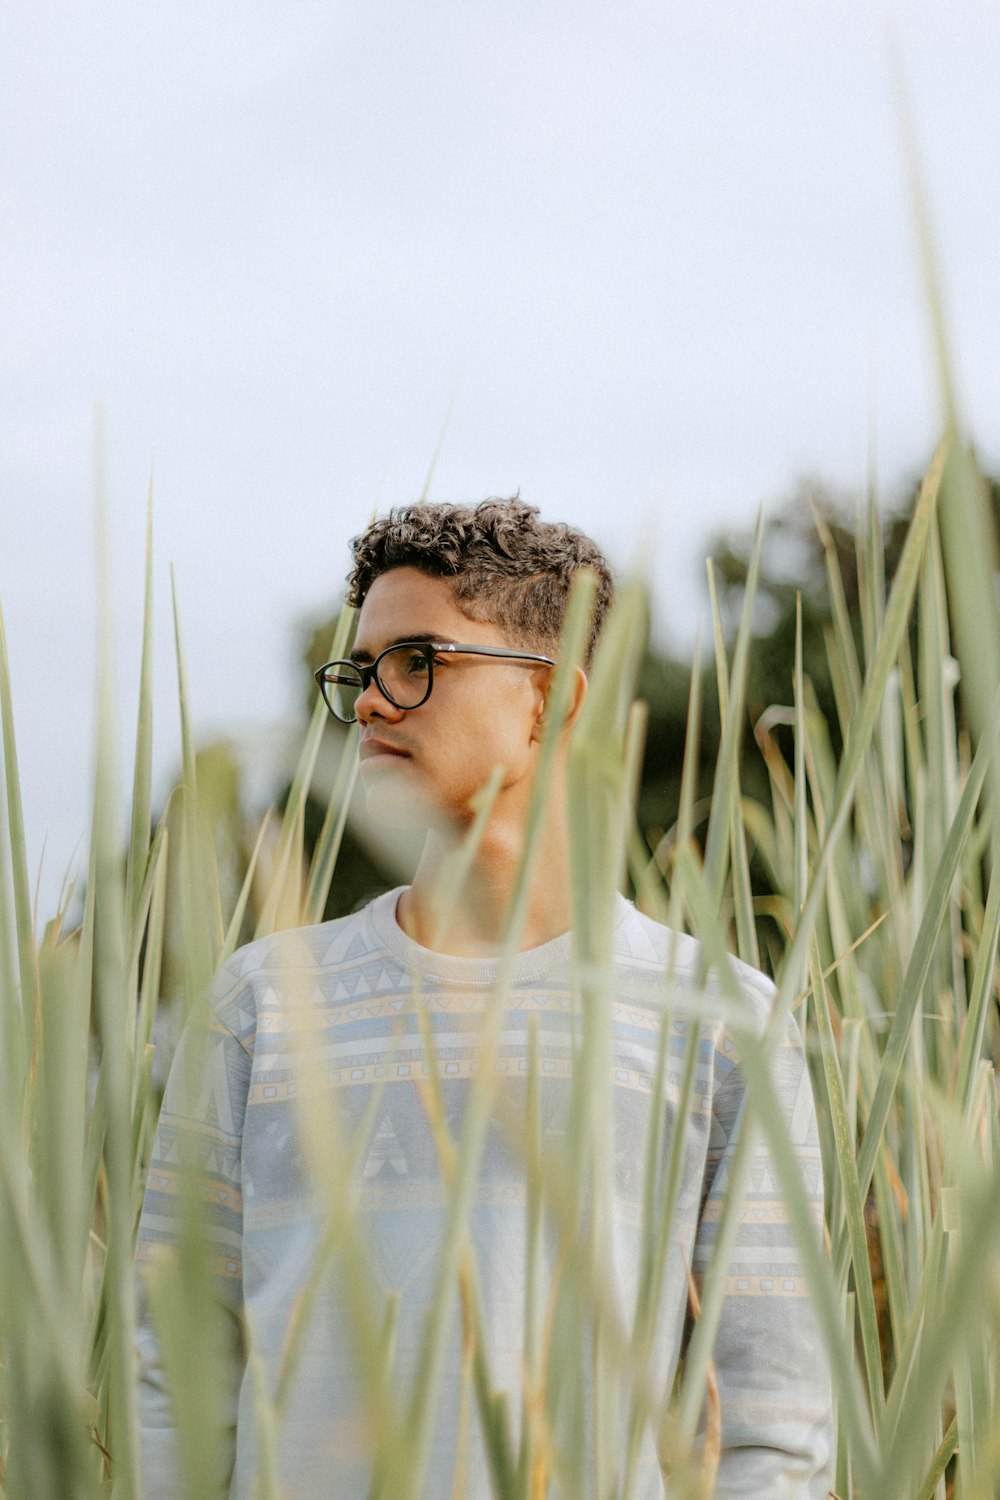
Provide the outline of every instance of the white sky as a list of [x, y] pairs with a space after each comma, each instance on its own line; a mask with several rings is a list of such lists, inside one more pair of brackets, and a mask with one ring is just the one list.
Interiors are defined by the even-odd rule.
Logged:
[[[879, 472], [888, 490], [925, 461], [936, 435], [937, 407], [886, 49], [889, 15], [868, 4], [778, 0], [590, 4], [590, 0], [285, 1], [281, 3], [0, 3], [0, 593], [8, 630], [33, 872], [47, 837], [43, 913], [87, 824], [94, 644], [92, 440], [95, 401], [108, 410], [122, 733], [134, 719], [145, 494], [155, 468], [157, 547], [157, 735], [161, 786], [177, 758], [166, 564], [176, 563], [197, 722], [264, 729], [298, 703], [297, 623], [332, 607], [347, 568], [346, 540], [380, 507], [416, 498], [449, 406], [455, 409], [431, 494], [457, 501], [513, 492], [592, 532], [622, 566], [642, 552], [657, 581], [661, 630], [684, 642], [700, 612], [704, 538], [718, 524], [748, 525], [759, 502], [779, 499], [805, 470], [850, 487], [862, 479], [870, 411], [876, 411]], [[964, 411], [988, 462], [998, 461], [1000, 179], [1000, 5], [906, 0], [892, 21], [909, 84], [937, 228]]]

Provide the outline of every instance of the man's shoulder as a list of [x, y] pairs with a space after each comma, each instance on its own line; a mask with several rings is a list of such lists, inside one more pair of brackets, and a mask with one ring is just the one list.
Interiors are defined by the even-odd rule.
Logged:
[[[707, 968], [705, 951], [700, 941], [690, 935], [676, 931], [641, 911], [621, 897], [622, 912], [616, 930], [616, 961], [630, 968], [667, 977], [681, 987], [710, 991], [723, 995], [730, 986], [717, 969]], [[740, 995], [763, 1020], [770, 1014], [776, 993], [773, 981], [760, 971], [731, 954], [726, 958]]]
[[213, 1009], [219, 1014], [242, 995], [271, 981], [287, 983], [293, 977], [307, 982], [311, 973], [319, 974], [363, 962], [381, 953], [381, 942], [370, 921], [371, 902], [363, 907], [347, 915], [316, 924], [273, 932], [240, 947], [219, 968], [212, 991]]

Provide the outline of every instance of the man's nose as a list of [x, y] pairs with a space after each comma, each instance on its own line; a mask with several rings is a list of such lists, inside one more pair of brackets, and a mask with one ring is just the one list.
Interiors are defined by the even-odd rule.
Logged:
[[373, 675], [367, 685], [358, 697], [355, 704], [355, 716], [360, 723], [366, 724], [374, 718], [380, 718], [389, 722], [399, 722], [405, 711], [399, 708], [388, 699], [380, 688]]

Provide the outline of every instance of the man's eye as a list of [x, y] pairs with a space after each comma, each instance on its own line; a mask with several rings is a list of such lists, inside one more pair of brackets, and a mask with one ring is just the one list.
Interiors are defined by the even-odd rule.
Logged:
[[404, 664], [406, 672], [410, 676], [426, 675], [428, 668], [428, 659], [426, 654], [413, 652], [407, 656]]

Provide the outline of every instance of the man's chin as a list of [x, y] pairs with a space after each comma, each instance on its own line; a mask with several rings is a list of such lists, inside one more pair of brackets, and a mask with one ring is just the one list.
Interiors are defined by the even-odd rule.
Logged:
[[423, 788], [419, 775], [408, 758], [377, 757], [361, 765], [361, 781], [365, 795], [368, 814], [374, 822], [386, 827], [427, 829], [437, 826], [441, 820], [440, 810]]

